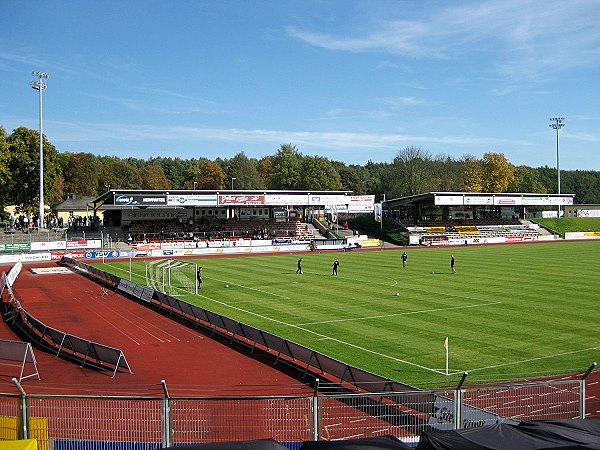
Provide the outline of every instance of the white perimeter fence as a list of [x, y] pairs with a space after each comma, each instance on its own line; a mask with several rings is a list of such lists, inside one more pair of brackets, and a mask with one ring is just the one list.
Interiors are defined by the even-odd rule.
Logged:
[[585, 379], [580, 379], [448, 390], [373, 393], [365, 394], [316, 394], [308, 396], [280, 396], [208, 398], [171, 398], [165, 386], [165, 397], [125, 397], [28, 395], [16, 381], [22, 394], [0, 394], [0, 440], [37, 439], [41, 450], [143, 450], [190, 443], [238, 441], [255, 439], [272, 438], [292, 449], [299, 448], [302, 441], [394, 435], [408, 443], [417, 443], [421, 432], [431, 429], [452, 429], [481, 426], [503, 421], [570, 419], [584, 417]]

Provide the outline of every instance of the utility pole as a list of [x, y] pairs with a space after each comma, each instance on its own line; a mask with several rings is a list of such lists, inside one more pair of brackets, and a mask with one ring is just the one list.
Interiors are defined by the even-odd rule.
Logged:
[[43, 114], [42, 103], [43, 91], [48, 87], [44, 80], [50, 77], [48, 73], [37, 71], [32, 71], [32, 76], [39, 78], [34, 81], [30, 81], [30, 87], [39, 91], [39, 180], [40, 184], [39, 189], [39, 211], [38, 228], [44, 228], [44, 180], [43, 165], [44, 161], [43, 146]]
[[[560, 175], [559, 152], [559, 131], [564, 125], [564, 117], [554, 117], [549, 119], [552, 123], [548, 126], [551, 128], [556, 130], [556, 158], [557, 174], [558, 194], [561, 194], [561, 179]], [[558, 206], [558, 218], [560, 218], [561, 208], [560, 203]]]

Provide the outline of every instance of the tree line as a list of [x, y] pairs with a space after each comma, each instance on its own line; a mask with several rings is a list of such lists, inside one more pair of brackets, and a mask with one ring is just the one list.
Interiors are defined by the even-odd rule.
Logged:
[[[422, 147], [408, 146], [399, 150], [393, 160], [386, 162], [369, 161], [364, 165], [350, 165], [323, 157], [304, 155], [292, 144], [284, 144], [272, 154], [258, 159], [249, 157], [242, 151], [231, 158], [211, 160], [203, 157], [184, 159], [178, 157], [122, 158], [114, 156], [98, 156], [84, 152], [60, 152], [44, 137], [44, 195], [46, 203], [53, 206], [65, 200], [67, 194], [86, 196], [97, 196], [110, 189], [230, 189], [233, 178], [235, 189], [312, 190], [352, 190], [356, 195], [375, 194], [380, 199], [384, 194], [388, 199], [434, 191], [453, 192], [508, 192], [557, 193], [557, 173], [555, 168], [541, 167], [515, 166], [501, 153], [487, 152], [480, 158], [467, 154], [458, 159], [442, 154], [435, 155]], [[39, 196], [39, 132], [25, 127], [17, 128], [10, 134], [0, 125], [0, 206], [15, 204], [35, 211]], [[575, 203], [600, 203], [600, 172], [588, 170], [561, 170], [561, 192], [576, 195]]]

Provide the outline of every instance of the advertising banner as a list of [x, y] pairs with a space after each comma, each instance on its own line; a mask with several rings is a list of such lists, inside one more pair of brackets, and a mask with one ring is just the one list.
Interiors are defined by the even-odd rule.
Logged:
[[361, 196], [349, 196], [348, 211], [350, 213], [369, 213], [374, 211], [374, 195], [365, 195]]
[[549, 197], [545, 196], [524, 196], [522, 199], [522, 204], [525, 205], [549, 205]]
[[434, 204], [437, 205], [463, 205], [463, 196], [461, 195], [434, 195]]
[[493, 196], [469, 196], [465, 195], [464, 198], [464, 205], [494, 205]]
[[265, 205], [280, 206], [297, 205], [302, 206], [308, 204], [308, 195], [288, 194], [266, 194], [264, 198], [265, 198]]
[[573, 197], [569, 196], [570, 197], [566, 197], [552, 196], [553, 197], [549, 197], [549, 204], [558, 206], [559, 205], [573, 205]]
[[0, 251], [30, 251], [30, 243], [7, 243], [5, 244], [0, 244]]
[[265, 205], [265, 195], [218, 195], [218, 205]]
[[167, 206], [203, 206], [208, 207], [217, 206], [217, 194], [186, 194], [184, 195], [167, 195], [167, 200], [166, 202]]
[[87, 240], [70, 240], [66, 241], [66, 247], [67, 249], [74, 248], [86, 248], [88, 243]]
[[309, 195], [309, 205], [321, 206], [342, 205], [347, 205], [349, 201], [349, 197], [344, 195], [334, 194], [322, 194], [318, 195]]
[[39, 251], [58, 250], [62, 250], [66, 249], [66, 241], [62, 240], [60, 241], [38, 242], [31, 242], [31, 251]]
[[494, 196], [494, 205], [508, 206], [515, 205], [522, 205], [522, 198], [520, 197], [495, 196]]
[[173, 220], [178, 218], [182, 218], [182, 220], [186, 220], [191, 213], [191, 210], [183, 209], [156, 209], [152, 210], [148, 209], [139, 209], [132, 210], [126, 209], [121, 212], [122, 222], [126, 224], [132, 221], [146, 220], [150, 221], [169, 220]]
[[167, 202], [167, 199], [166, 195], [131, 195], [115, 194], [114, 201], [114, 205], [125, 206], [166, 206]]

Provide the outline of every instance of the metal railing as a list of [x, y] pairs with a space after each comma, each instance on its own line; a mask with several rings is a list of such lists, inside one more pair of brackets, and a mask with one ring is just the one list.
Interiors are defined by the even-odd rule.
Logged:
[[37, 438], [39, 449], [55, 449], [84, 450], [92, 448], [118, 448], [124, 450], [152, 449], [175, 445], [203, 442], [222, 442], [272, 438], [292, 448], [297, 448], [301, 442], [310, 440], [372, 437], [390, 434], [415, 443], [423, 431], [434, 429], [451, 429], [474, 427], [515, 420], [566, 419], [584, 417], [581, 410], [584, 380], [554, 381], [460, 389], [359, 394], [323, 394], [318, 392], [305, 396], [269, 396], [202, 398], [170, 398], [166, 386], [162, 397], [28, 395], [17, 381], [13, 380], [22, 394], [0, 394], [0, 440], [28, 439]]

